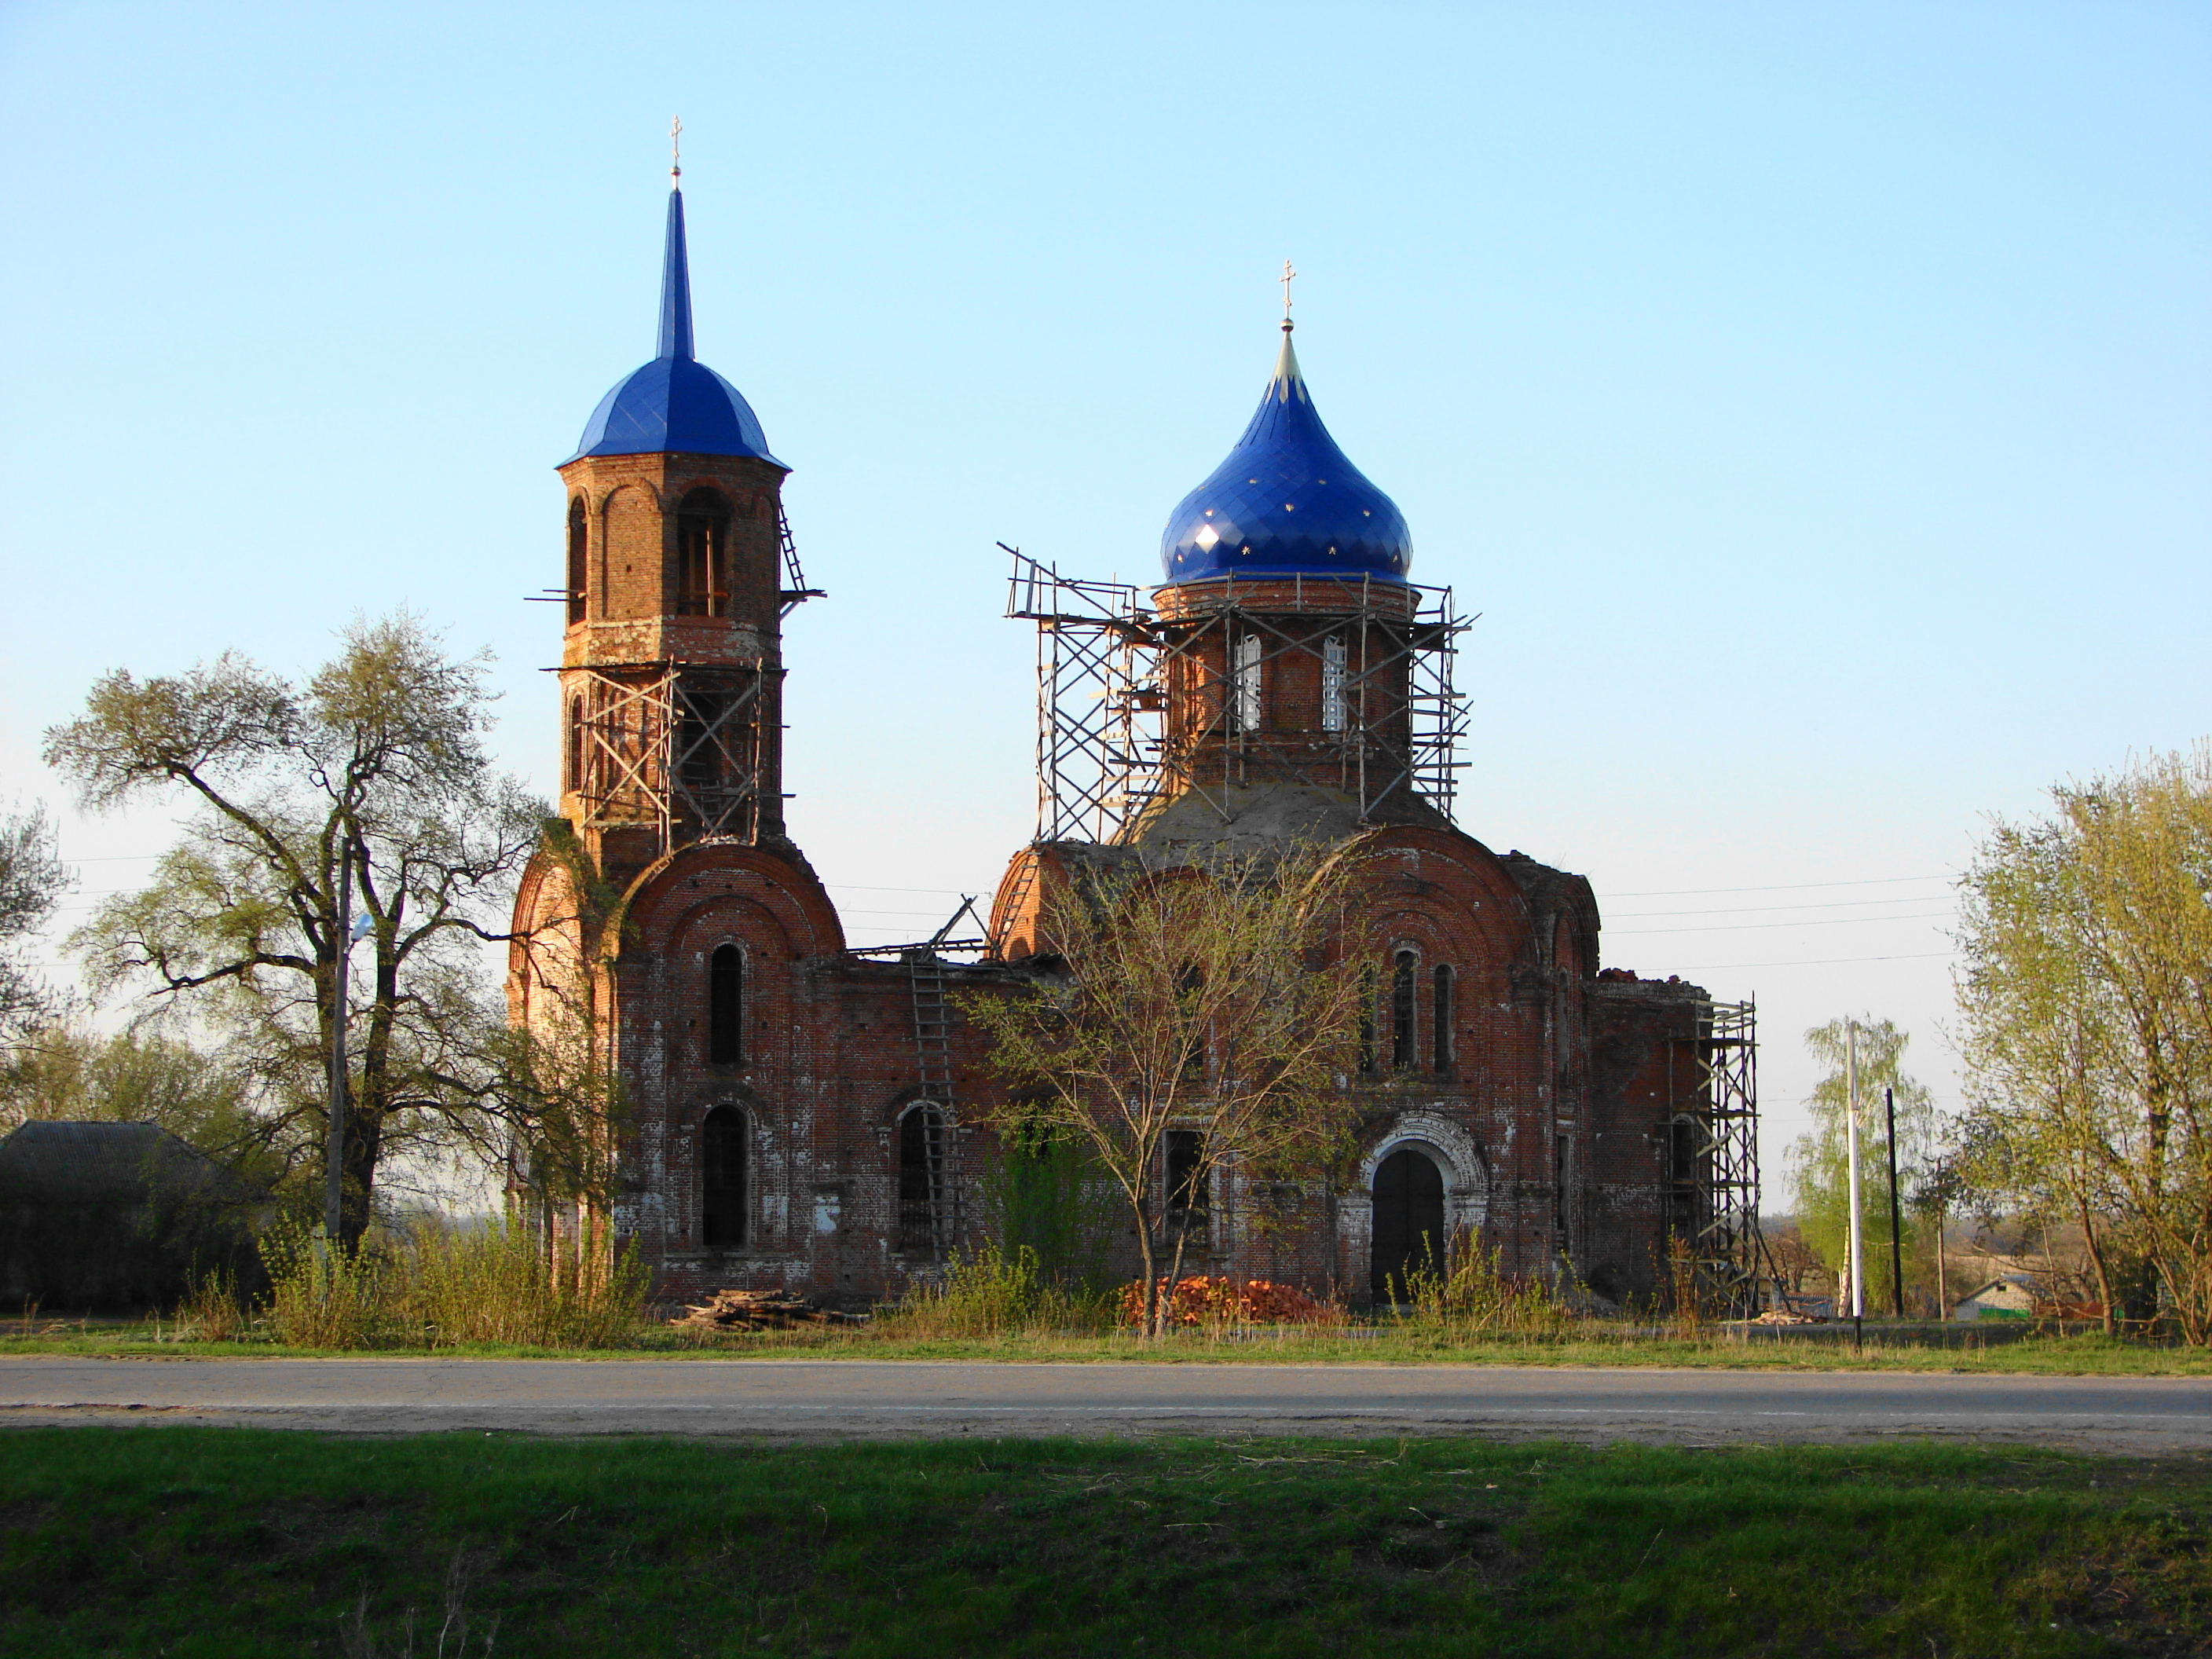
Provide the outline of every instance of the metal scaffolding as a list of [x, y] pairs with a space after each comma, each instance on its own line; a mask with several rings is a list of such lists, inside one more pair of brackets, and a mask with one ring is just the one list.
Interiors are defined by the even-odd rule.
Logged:
[[[1206, 801], [1228, 820], [1230, 790], [1258, 780], [1311, 783], [1352, 795], [1363, 817], [1395, 793], [1410, 793], [1449, 817], [1455, 798], [1456, 744], [1468, 718], [1454, 682], [1455, 641], [1469, 622], [1454, 611], [1451, 590], [1397, 584], [1292, 579], [1265, 583], [1265, 598], [1231, 580], [1185, 589], [1172, 615], [1145, 605], [1136, 585], [1073, 578], [1001, 543], [1012, 559], [1006, 616], [1035, 623], [1038, 637], [1037, 840], [1109, 842], [1152, 801], [1173, 793]], [[1292, 658], [1320, 689], [1316, 728], [1294, 739], [1263, 727], [1246, 709], [1247, 691]], [[1237, 654], [1232, 667], [1210, 660], [1232, 640]]]
[[570, 684], [568, 765], [574, 790], [593, 821], [650, 824], [664, 853], [682, 840], [753, 839], [758, 829], [763, 674], [759, 669], [667, 660], [592, 666], [576, 672]]
[[1705, 1003], [1698, 1008], [1693, 1076], [1674, 1079], [1670, 1112], [1669, 1219], [1674, 1236], [1686, 1243], [1702, 1293], [1731, 1313], [1748, 1317], [1760, 1310], [1767, 1268], [1759, 1216], [1760, 1186], [1757, 1133], [1755, 1003]]

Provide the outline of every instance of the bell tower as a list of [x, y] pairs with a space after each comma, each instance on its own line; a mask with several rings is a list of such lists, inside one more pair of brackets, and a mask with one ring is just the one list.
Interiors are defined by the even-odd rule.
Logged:
[[669, 197], [658, 355], [606, 393], [561, 473], [567, 488], [565, 627], [560, 678], [563, 740], [560, 806], [605, 879], [620, 890], [655, 860], [687, 844], [715, 841], [790, 850], [782, 816], [781, 619], [807, 593], [797, 580], [780, 498], [787, 468], [770, 453], [758, 420], [738, 389], [695, 358], [681, 181]]

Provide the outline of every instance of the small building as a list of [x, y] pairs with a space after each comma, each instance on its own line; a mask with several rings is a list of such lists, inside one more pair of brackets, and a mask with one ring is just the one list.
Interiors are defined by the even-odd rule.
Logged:
[[0, 1309], [34, 1306], [71, 1311], [168, 1305], [184, 1294], [198, 1275], [224, 1269], [250, 1285], [260, 1272], [254, 1236], [268, 1213], [269, 1197], [157, 1125], [144, 1122], [32, 1121], [0, 1139]]
[[1955, 1321], [1973, 1321], [1980, 1319], [2026, 1320], [2034, 1317], [2045, 1300], [2038, 1283], [2027, 1274], [2010, 1273], [1997, 1276], [1954, 1304], [1950, 1316]]

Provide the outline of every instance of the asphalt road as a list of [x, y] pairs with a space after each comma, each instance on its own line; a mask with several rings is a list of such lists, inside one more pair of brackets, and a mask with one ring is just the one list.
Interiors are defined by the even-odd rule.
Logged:
[[558, 1434], [657, 1433], [816, 1440], [921, 1435], [1318, 1434], [1367, 1436], [1453, 1433], [1700, 1443], [1951, 1437], [2114, 1451], [2212, 1450], [2212, 1379], [2073, 1377], [1428, 1366], [1100, 1364], [1039, 1364], [764, 1361], [130, 1360], [30, 1357], [0, 1360], [0, 1426], [96, 1422], [222, 1424], [377, 1434], [457, 1431]]

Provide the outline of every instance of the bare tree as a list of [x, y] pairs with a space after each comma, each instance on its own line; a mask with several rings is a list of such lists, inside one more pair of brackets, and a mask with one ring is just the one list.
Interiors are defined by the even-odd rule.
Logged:
[[[1328, 1171], [1357, 1118], [1352, 1097], [1364, 988], [1337, 948], [1353, 854], [1307, 849], [1267, 862], [1165, 865], [1139, 858], [1086, 872], [1047, 896], [1042, 932], [1050, 951], [1021, 994], [971, 996], [964, 1005], [989, 1036], [995, 1064], [1015, 1086], [993, 1118], [1003, 1138], [1043, 1133], [1078, 1145], [1115, 1192], [1134, 1224], [1144, 1282], [1146, 1332], [1159, 1335], [1170, 1312], [1158, 1285], [1161, 1249], [1168, 1249], [1173, 1273], [1217, 1173], [1231, 1170], [1255, 1180], [1314, 1177]], [[1170, 1136], [1180, 1136], [1175, 1167], [1169, 1170]]]
[[[507, 938], [507, 907], [517, 871], [540, 841], [548, 811], [493, 765], [483, 744], [490, 720], [485, 659], [454, 660], [415, 618], [402, 615], [349, 628], [334, 659], [296, 685], [229, 654], [181, 675], [143, 679], [117, 671], [94, 684], [82, 717], [47, 732], [46, 757], [96, 810], [167, 792], [198, 808], [144, 889], [109, 901], [73, 937], [94, 988], [142, 987], [224, 1035], [234, 1061], [258, 1083], [268, 1133], [307, 1146], [325, 1125], [322, 1066], [337, 1020], [347, 1022], [351, 1071], [343, 1152], [343, 1237], [351, 1247], [367, 1225], [380, 1164], [408, 1148], [503, 1152], [503, 1123], [544, 1094], [518, 1078], [482, 947]], [[362, 928], [347, 1008], [335, 1006], [335, 966], [357, 919]], [[350, 868], [352, 915], [341, 914], [341, 866]]]

